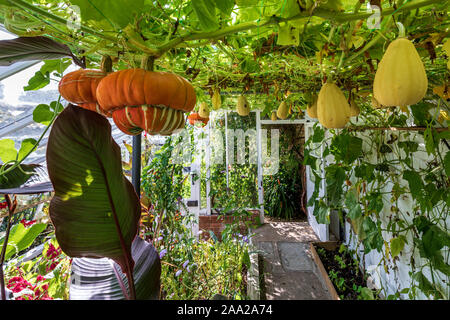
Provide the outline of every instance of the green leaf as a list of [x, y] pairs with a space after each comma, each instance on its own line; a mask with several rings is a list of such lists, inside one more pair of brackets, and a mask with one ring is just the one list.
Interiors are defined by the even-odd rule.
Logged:
[[405, 170], [403, 174], [403, 180], [404, 178], [408, 182], [410, 190], [412, 197], [420, 202], [422, 202], [424, 197], [424, 185], [422, 179], [418, 173], [414, 171], [409, 170]]
[[3, 163], [10, 162], [8, 161], [16, 160], [17, 156], [17, 151], [15, 148], [15, 144], [13, 140], [9, 139], [2, 139], [4, 140], [0, 140], [0, 158]]
[[40, 104], [34, 109], [33, 114], [33, 120], [38, 123], [44, 124], [45, 125], [49, 125], [53, 117], [53, 113], [50, 109], [50, 106], [45, 104]]
[[327, 186], [327, 196], [329, 200], [332, 205], [337, 205], [341, 202], [341, 198], [343, 191], [343, 184], [346, 178], [346, 172], [341, 166], [331, 165], [325, 168], [325, 175]]
[[417, 143], [413, 141], [402, 141], [398, 143], [398, 146], [404, 150], [406, 154], [416, 152], [418, 149], [418, 143]]
[[45, 60], [43, 61], [44, 63], [40, 70], [41, 73], [45, 74], [49, 73], [50, 74], [53, 72], [58, 72], [56, 73], [61, 74], [73, 63], [68, 59], [54, 59], [52, 60]]
[[28, 85], [23, 88], [25, 92], [26, 91], [38, 90], [46, 86], [50, 83], [50, 79], [48, 74], [44, 74], [40, 71], [37, 71], [33, 77], [28, 81]]
[[348, 164], [350, 164], [360, 156], [362, 152], [362, 139], [357, 137], [352, 136], [348, 134], [343, 133], [333, 137], [331, 146], [332, 150], [332, 154], [336, 157], [336, 161], [338, 162], [342, 161]]
[[135, 15], [142, 12], [144, 7], [144, 0], [116, 0], [112, 1], [98, 0], [70, 0], [71, 3], [80, 7], [80, 12], [82, 21], [90, 21], [97, 23], [104, 20], [106, 23], [101, 25], [117, 28], [124, 28], [129, 24], [133, 24], [135, 19]]
[[314, 215], [317, 221], [317, 223], [322, 224], [329, 224], [330, 222], [330, 208], [322, 201], [316, 201], [314, 207], [313, 215]]
[[372, 290], [366, 287], [362, 287], [364, 288], [361, 288], [361, 298], [364, 300], [375, 300], [375, 298]]
[[[11, 228], [7, 248], [5, 254], [5, 261], [9, 260], [13, 255], [22, 251], [28, 248], [34, 241], [39, 235], [42, 232], [46, 229], [47, 225], [43, 223], [35, 224], [30, 227], [24, 227], [22, 223], [18, 223]], [[3, 247], [4, 237], [0, 242], [0, 247]]]
[[29, 139], [25, 139], [21, 142], [21, 146], [18, 153], [18, 161], [20, 161], [33, 149], [37, 142], [36, 140], [32, 138], [27, 138]]
[[450, 177], [450, 153], [448, 150], [446, 154], [444, 157], [444, 163], [443, 163], [445, 171], [448, 177]]
[[277, 41], [277, 45], [288, 46], [292, 45], [294, 46], [298, 46], [299, 44], [299, 36], [300, 30], [294, 26], [289, 23], [279, 24], [278, 36]]
[[413, 275], [412, 279], [418, 282], [418, 286], [421, 291], [428, 297], [433, 294], [437, 299], [443, 298], [441, 293], [436, 289], [435, 285], [430, 282], [423, 274], [421, 270]]
[[353, 190], [349, 190], [346, 195], [345, 201], [345, 205], [346, 205], [349, 211], [348, 211], [347, 215], [351, 220], [356, 219], [362, 216], [362, 212], [361, 207]]
[[219, 26], [216, 14], [216, 8], [214, 3], [210, 0], [195, 0], [190, 2], [193, 9], [199, 20], [200, 27], [204, 31], [209, 31], [218, 30]]
[[50, 179], [55, 190], [55, 194], [50, 203], [50, 217], [55, 227], [56, 237], [63, 251], [71, 257], [107, 257], [116, 261], [125, 271], [130, 260], [130, 250], [131, 244], [137, 233], [140, 214], [140, 203], [134, 188], [122, 172], [120, 148], [111, 137], [111, 125], [103, 116], [69, 104], [54, 122], [49, 138], [47, 149], [47, 165]]
[[229, 16], [230, 15], [235, 4], [235, 1], [233, 0], [213, 0], [215, 5], [225, 16]]
[[399, 236], [399, 237], [391, 239], [390, 242], [390, 250], [393, 258], [394, 257], [395, 257], [399, 255], [399, 254], [403, 249], [406, 243], [406, 238], [403, 236]]

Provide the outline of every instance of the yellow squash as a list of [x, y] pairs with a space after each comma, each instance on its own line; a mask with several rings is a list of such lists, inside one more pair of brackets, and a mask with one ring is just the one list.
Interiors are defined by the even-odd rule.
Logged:
[[238, 98], [237, 103], [237, 113], [241, 116], [248, 116], [250, 112], [250, 106], [247, 100], [244, 95], [240, 95]]
[[279, 108], [278, 108], [276, 113], [277, 117], [284, 120], [285, 119], [288, 117], [288, 107], [285, 101], [284, 101], [280, 103]]
[[219, 89], [215, 89], [212, 98], [212, 105], [214, 110], [216, 110], [220, 109], [222, 101], [221, 103], [221, 100], [220, 93]]
[[405, 38], [398, 38], [389, 45], [385, 53], [378, 66], [375, 76], [373, 88], [374, 96], [379, 103], [384, 106], [402, 106], [413, 105], [422, 100], [426, 93], [428, 85], [427, 77], [423, 63], [419, 55], [412, 42]]
[[359, 115], [360, 113], [360, 109], [356, 103], [355, 104], [354, 100], [351, 100], [350, 105], [350, 117], [354, 117]]
[[345, 96], [341, 90], [333, 83], [325, 83], [322, 87], [319, 93], [317, 103], [317, 113], [319, 122], [326, 128], [342, 128], [346, 125], [349, 120], [350, 116], [350, 107]]
[[275, 111], [272, 111], [271, 118], [272, 121], [276, 121], [277, 120], [277, 116]]
[[307, 114], [310, 118], [317, 119], [317, 100], [315, 100], [315, 101], [312, 105], [312, 106], [307, 105]]
[[210, 113], [209, 108], [206, 102], [202, 102], [199, 107], [199, 113], [200, 117], [205, 118], [209, 118]]

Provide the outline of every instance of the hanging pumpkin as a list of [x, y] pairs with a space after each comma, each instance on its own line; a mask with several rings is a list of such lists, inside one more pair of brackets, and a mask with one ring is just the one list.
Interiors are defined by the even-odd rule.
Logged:
[[194, 126], [195, 125], [198, 123], [202, 123], [202, 126], [205, 126], [209, 121], [209, 117], [204, 118], [199, 115], [199, 113], [191, 113], [188, 117], [189, 123]]
[[184, 113], [189, 112], [195, 107], [196, 97], [194, 89], [188, 81], [180, 76], [171, 73], [147, 71], [143, 69], [137, 68], [118, 71], [110, 74], [101, 80], [96, 91], [98, 102], [103, 110], [111, 114], [115, 123], [123, 132], [132, 135], [139, 134], [144, 130], [151, 134], [171, 135], [175, 130], [183, 128], [185, 121]]
[[58, 89], [62, 97], [66, 100], [83, 108], [94, 111], [99, 110], [101, 114], [105, 114], [99, 106], [95, 106], [97, 100], [96, 93], [97, 87], [100, 82], [107, 74], [106, 72], [99, 70], [80, 69], [69, 73], [64, 76], [59, 83]]
[[333, 83], [325, 83], [322, 87], [319, 93], [317, 103], [317, 113], [319, 122], [326, 128], [342, 128], [346, 125], [349, 120], [350, 116], [350, 107], [345, 96], [341, 90]]
[[373, 87], [374, 96], [379, 103], [384, 106], [402, 106], [413, 105], [423, 99], [427, 91], [428, 81], [424, 65], [416, 49], [411, 41], [405, 38], [399, 38], [390, 43], [378, 66], [375, 76]]
[[236, 109], [237, 113], [241, 116], [248, 116], [250, 112], [250, 106], [247, 100], [244, 95], [240, 95], [238, 98], [237, 103], [237, 107]]

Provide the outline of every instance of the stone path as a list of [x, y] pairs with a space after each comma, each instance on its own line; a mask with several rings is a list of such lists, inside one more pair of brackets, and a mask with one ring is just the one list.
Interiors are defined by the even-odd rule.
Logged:
[[256, 247], [260, 250], [260, 254], [263, 258], [264, 288], [262, 288], [263, 295], [260, 299], [275, 300], [327, 300], [331, 299], [330, 295], [323, 282], [320, 278], [310, 252], [309, 245], [310, 242], [319, 241], [309, 224], [306, 222], [269, 222], [260, 227], [255, 230], [255, 235], [252, 240]]

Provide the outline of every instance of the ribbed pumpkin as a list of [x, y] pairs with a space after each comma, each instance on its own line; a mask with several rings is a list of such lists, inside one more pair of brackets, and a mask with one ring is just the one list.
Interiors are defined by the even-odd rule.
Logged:
[[196, 97], [194, 89], [190, 83], [182, 77], [172, 73], [147, 71], [137, 68], [118, 71], [110, 74], [101, 80], [97, 88], [97, 100], [103, 110], [112, 114], [113, 120], [120, 129], [127, 134], [136, 135], [144, 130], [151, 134], [169, 135], [174, 131], [183, 127], [185, 119], [183, 113], [191, 111], [194, 107], [196, 102]]
[[341, 90], [333, 83], [325, 83], [322, 87], [319, 93], [317, 103], [317, 113], [319, 122], [326, 128], [342, 128], [346, 125], [349, 120], [350, 116], [350, 107], [348, 103], [346, 98]]
[[405, 38], [399, 38], [390, 43], [378, 66], [375, 76], [373, 88], [374, 96], [381, 105], [386, 106], [402, 106], [413, 105], [420, 101], [425, 96], [428, 85], [427, 77], [423, 63], [419, 55], [412, 42]]
[[[94, 111], [97, 107], [92, 107], [97, 101], [96, 93], [97, 87], [100, 82], [107, 74], [107, 73], [100, 70], [93, 70], [82, 69], [68, 73], [64, 76], [59, 83], [58, 89], [62, 97], [66, 100], [83, 108]], [[99, 109], [101, 114], [104, 114], [103, 110]]]
[[248, 116], [250, 112], [250, 106], [247, 100], [244, 95], [240, 95], [238, 98], [237, 103], [237, 107], [236, 109], [237, 113], [241, 116]]

